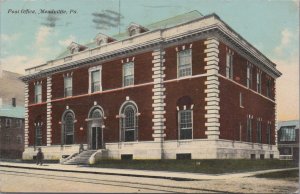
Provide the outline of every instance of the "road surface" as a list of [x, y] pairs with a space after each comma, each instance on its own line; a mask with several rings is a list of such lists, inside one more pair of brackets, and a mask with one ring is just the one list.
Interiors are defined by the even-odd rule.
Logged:
[[288, 193], [295, 192], [298, 188], [297, 182], [253, 178], [248, 177], [244, 178], [235, 178], [220, 180], [183, 181], [164, 179], [145, 178], [113, 175], [93, 174], [86, 173], [64, 172], [14, 168], [0, 167], [0, 191], [3, 192], [78, 192], [85, 193], [89, 192], [106, 193], [172, 193], [222, 193], [226, 192], [231, 193]]

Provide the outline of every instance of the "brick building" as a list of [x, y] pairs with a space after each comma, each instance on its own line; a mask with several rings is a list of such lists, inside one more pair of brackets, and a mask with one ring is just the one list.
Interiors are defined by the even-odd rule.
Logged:
[[112, 37], [99, 33], [92, 42], [84, 45], [73, 43], [59, 57], [39, 66], [25, 70], [28, 74], [21, 78], [26, 83], [25, 110], [25, 146], [24, 159], [31, 159], [37, 146], [43, 147], [46, 159], [54, 159], [77, 152], [81, 143], [89, 150], [98, 150], [97, 157], [112, 158], [118, 159], [127, 157], [135, 159], [214, 158], [223, 158], [278, 157], [278, 151], [275, 145], [275, 115], [276, 110], [275, 95], [275, 81], [281, 74], [273, 63], [232, 29], [215, 14], [203, 16], [197, 10], [165, 20], [146, 26], [131, 23], [125, 33]]
[[0, 159], [11, 159], [22, 158], [22, 154], [24, 150], [24, 83], [17, 78], [22, 75], [7, 71], [2, 71], [0, 66]]

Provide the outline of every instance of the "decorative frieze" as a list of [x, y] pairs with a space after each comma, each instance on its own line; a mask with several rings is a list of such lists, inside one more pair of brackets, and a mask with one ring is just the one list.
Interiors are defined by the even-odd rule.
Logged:
[[207, 63], [206, 64], [204, 68], [206, 71], [207, 76], [207, 80], [205, 82], [206, 89], [204, 91], [206, 95], [205, 101], [206, 103], [205, 109], [206, 113], [205, 116], [206, 120], [205, 125], [206, 129], [205, 134], [206, 134], [208, 139], [219, 139], [220, 131], [219, 129], [220, 125], [219, 119], [220, 117], [220, 112], [219, 114], [220, 109], [219, 102], [220, 102], [219, 93], [219, 79], [217, 75], [218, 75], [219, 67], [218, 62], [219, 64], [219, 58], [218, 56], [219, 52], [218, 48], [219, 44], [218, 40], [214, 38], [209, 38], [203, 43], [205, 44], [207, 49], [203, 50], [206, 54], [206, 58], [203, 60]]

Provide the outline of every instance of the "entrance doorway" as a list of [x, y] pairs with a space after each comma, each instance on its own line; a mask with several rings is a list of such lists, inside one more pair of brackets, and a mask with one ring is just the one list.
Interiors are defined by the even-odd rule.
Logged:
[[103, 148], [103, 143], [102, 145], [103, 140], [102, 139], [103, 135], [102, 132], [102, 128], [98, 127], [92, 127], [91, 130], [91, 149], [94, 150], [100, 149]]
[[103, 125], [104, 127], [103, 118], [104, 118], [102, 108], [97, 106], [91, 109], [89, 113], [89, 118], [87, 119], [88, 123], [88, 129], [89, 133], [88, 138], [88, 149], [95, 150], [104, 148], [104, 144]]

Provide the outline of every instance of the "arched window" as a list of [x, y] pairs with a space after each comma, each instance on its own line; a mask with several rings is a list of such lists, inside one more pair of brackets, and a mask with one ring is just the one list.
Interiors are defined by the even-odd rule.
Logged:
[[64, 127], [63, 125], [64, 133], [64, 144], [68, 144], [66, 145], [73, 144], [74, 142], [74, 114], [70, 111], [66, 113], [65, 112], [63, 119]]
[[102, 111], [101, 113], [100, 109], [94, 109], [92, 113], [91, 114], [91, 118], [95, 119], [98, 118], [102, 118]]
[[137, 118], [137, 108], [135, 104], [131, 103], [125, 103], [127, 104], [123, 105], [121, 113], [122, 117], [121, 122], [121, 133], [122, 141], [128, 142], [137, 140], [138, 119]]

